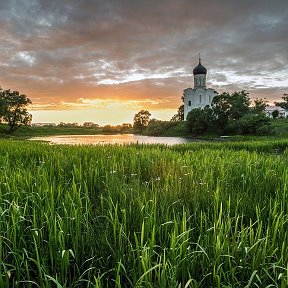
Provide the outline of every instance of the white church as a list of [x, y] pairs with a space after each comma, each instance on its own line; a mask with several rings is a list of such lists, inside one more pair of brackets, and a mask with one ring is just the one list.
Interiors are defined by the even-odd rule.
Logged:
[[206, 88], [206, 78], [207, 70], [201, 63], [201, 59], [199, 56], [199, 64], [193, 69], [194, 81], [194, 88], [186, 88], [183, 92], [184, 112], [184, 119], [186, 119], [188, 114], [192, 109], [197, 108], [201, 108], [203, 109], [206, 105], [210, 106], [214, 97], [218, 94], [214, 89], [210, 88]]

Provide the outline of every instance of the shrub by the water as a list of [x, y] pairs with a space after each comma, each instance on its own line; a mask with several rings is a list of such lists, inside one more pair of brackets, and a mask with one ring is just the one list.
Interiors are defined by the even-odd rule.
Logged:
[[[144, 131], [145, 135], [154, 136], [165, 136], [171, 134], [174, 136], [182, 136], [187, 134], [187, 131], [183, 121], [165, 121], [153, 119], [152, 118]], [[184, 125], [184, 130], [183, 128]]]
[[157, 145], [147, 146], [143, 145], [82, 147], [54, 146], [23, 141], [0, 140], [0, 287], [288, 287], [287, 265], [288, 261], [288, 165], [288, 140], [226, 143], [195, 143], [170, 147]]

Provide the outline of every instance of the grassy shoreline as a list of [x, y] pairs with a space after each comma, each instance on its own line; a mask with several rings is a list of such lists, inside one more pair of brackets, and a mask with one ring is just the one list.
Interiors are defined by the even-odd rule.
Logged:
[[[5, 128], [4, 124], [0, 124], [0, 138], [23, 139], [35, 136], [42, 136], [65, 135], [96, 135], [103, 134], [107, 135], [116, 134], [135, 134], [139, 133], [132, 128], [126, 129], [120, 129], [116, 127], [107, 129], [103, 127], [94, 128], [76, 127], [57, 127], [21, 127], [12, 134], [8, 134], [3, 132]], [[270, 135], [262, 136], [244, 135], [230, 135], [230, 141], [249, 141], [257, 139], [263, 139], [261, 140], [272, 139], [283, 139], [288, 138], [288, 119], [277, 119], [271, 121], [270, 129], [274, 132]], [[141, 135], [153, 136], [174, 137], [179, 137], [192, 138], [188, 131], [185, 127], [185, 123], [179, 123], [176, 125], [172, 125], [160, 132], [155, 134], [150, 131]], [[196, 137], [197, 138], [210, 140], [214, 138], [215, 139], [219, 139], [220, 135], [218, 135], [210, 131], [209, 133]]]

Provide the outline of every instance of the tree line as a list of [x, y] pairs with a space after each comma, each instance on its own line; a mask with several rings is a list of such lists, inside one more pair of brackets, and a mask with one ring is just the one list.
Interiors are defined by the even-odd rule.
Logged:
[[[244, 91], [229, 93], [225, 92], [214, 97], [211, 106], [207, 106], [203, 109], [200, 108], [192, 109], [188, 114], [185, 124], [190, 133], [194, 136], [200, 135], [210, 130], [220, 134], [226, 133], [233, 134], [265, 134], [269, 129], [269, 119], [265, 114], [265, 109], [268, 102], [264, 99], [257, 99], [252, 103], [248, 92]], [[16, 91], [5, 90], [0, 87], [0, 123], [6, 123], [8, 128], [5, 131], [9, 133], [13, 132], [22, 125], [30, 125], [32, 120], [32, 116], [27, 110], [27, 106], [33, 103], [27, 96]], [[135, 132], [142, 133], [146, 130], [153, 133], [157, 132], [161, 134], [164, 130], [175, 126], [184, 120], [184, 105], [181, 105], [178, 109], [177, 113], [172, 117], [170, 121], [162, 121], [155, 119], [150, 119], [151, 113], [146, 110], [142, 110], [135, 114], [133, 121], [133, 127]], [[120, 125], [115, 126], [107, 125], [101, 128], [108, 132], [115, 132], [116, 130], [120, 132], [131, 130], [132, 125], [128, 123], [124, 123]], [[273, 103], [280, 108], [288, 109], [288, 93], [283, 93], [282, 101]], [[82, 127], [98, 129], [99, 125], [92, 122], [85, 122]], [[58, 126], [63, 127], [79, 127], [78, 123], [65, 123], [61, 122]], [[278, 116], [276, 109], [272, 114], [274, 118]], [[150, 127], [147, 126], [150, 122]]]
[[[247, 91], [244, 90], [240, 91], [236, 91], [230, 94], [226, 92], [216, 95], [213, 99], [211, 106], [207, 105], [204, 109], [200, 108], [192, 109], [188, 114], [185, 123], [187, 129], [192, 136], [198, 136], [210, 131], [213, 134], [239, 134], [243, 135], [252, 134], [264, 135], [270, 133], [269, 126], [270, 119], [265, 112], [267, 105], [266, 99], [261, 98], [253, 101], [251, 100]], [[178, 125], [177, 123], [183, 122], [184, 118], [184, 105], [181, 105], [178, 109], [177, 113], [172, 117], [170, 121], [162, 121], [155, 119], [150, 119], [151, 113], [146, 110], [142, 110], [135, 114], [133, 127], [137, 131], [141, 133], [145, 132], [147, 134], [161, 135], [165, 129]], [[283, 108], [288, 109], [288, 94], [284, 94], [282, 98], [285, 101], [279, 102], [275, 102], [275, 105]], [[179, 130], [183, 131], [183, 124], [178, 124], [182, 126]]]
[[[1, 126], [2, 131], [9, 133], [12, 133], [22, 126], [31, 125], [32, 119], [32, 115], [28, 112], [27, 108], [32, 102], [26, 95], [22, 94], [18, 91], [13, 91], [9, 89], [5, 90], [0, 87], [0, 124], [6, 124]], [[121, 125], [106, 125], [102, 127], [96, 123], [90, 122], [85, 122], [81, 125], [75, 122], [71, 123], [61, 122], [57, 125], [53, 123], [49, 123], [40, 125], [50, 127], [55, 126], [63, 128], [77, 128], [98, 129], [105, 133], [130, 133], [132, 128], [132, 124], [128, 123], [124, 123]]]
[[204, 133], [209, 129], [214, 131], [219, 134], [239, 134], [243, 135], [248, 134], [265, 134], [269, 120], [265, 113], [265, 109], [267, 105], [267, 101], [264, 99], [255, 99], [253, 105], [249, 97], [249, 93], [243, 90], [244, 91], [229, 93], [225, 92], [219, 95], [216, 95], [213, 99], [211, 107], [207, 106], [203, 109], [197, 108], [190, 111], [187, 116], [187, 125], [189, 130], [192, 134], [194, 136], [200, 135]]

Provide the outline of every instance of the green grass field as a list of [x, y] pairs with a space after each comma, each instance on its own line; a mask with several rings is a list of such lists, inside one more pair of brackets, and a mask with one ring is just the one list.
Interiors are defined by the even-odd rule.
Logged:
[[26, 141], [16, 141], [1, 139], [0, 147], [0, 287], [208, 287], [288, 287], [288, 140], [220, 143], [195, 143], [170, 147], [157, 145], [103, 146], [96, 147], [56, 146]]

